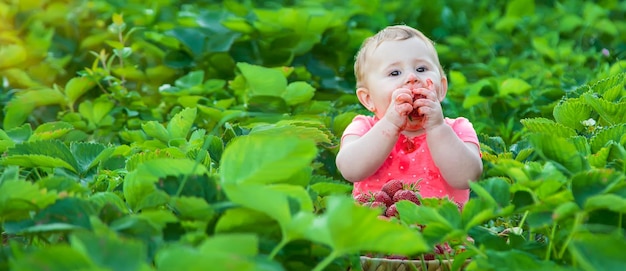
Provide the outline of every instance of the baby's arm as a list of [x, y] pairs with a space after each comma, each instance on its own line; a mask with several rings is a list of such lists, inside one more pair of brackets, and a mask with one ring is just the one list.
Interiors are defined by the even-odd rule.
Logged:
[[469, 188], [469, 181], [474, 181], [478, 179], [482, 173], [483, 167], [480, 155], [479, 147], [475, 144], [467, 142], [463, 142], [449, 125], [442, 123], [427, 130], [427, 142], [433, 159], [444, 178], [451, 186], [457, 189], [465, 189]]
[[386, 110], [385, 115], [368, 131], [363, 136], [351, 135], [346, 135], [342, 140], [342, 146], [336, 157], [336, 164], [339, 170], [345, 179], [351, 182], [358, 182], [368, 177], [377, 171], [387, 158], [397, 141], [400, 133], [407, 122], [407, 116], [413, 109], [411, 91], [405, 88], [400, 88], [393, 92], [390, 104]]
[[387, 158], [398, 139], [399, 131], [395, 125], [383, 118], [374, 125], [367, 133], [362, 136], [352, 135], [345, 136], [342, 141], [342, 146], [336, 157], [336, 164], [339, 170], [345, 179], [351, 182], [357, 182], [363, 180], [377, 171]]

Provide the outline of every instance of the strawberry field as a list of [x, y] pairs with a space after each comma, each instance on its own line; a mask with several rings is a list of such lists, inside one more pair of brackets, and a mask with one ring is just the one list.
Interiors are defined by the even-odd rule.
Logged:
[[[0, 228], [2, 235], [0, 270], [361, 270], [361, 255], [423, 259], [425, 254], [442, 263], [442, 270], [622, 270], [626, 264], [626, 74], [626, 2], [614, 0], [508, 1], [481, 0], [419, 1], [312, 1], [54, 0], [10, 0], [0, 2]], [[353, 60], [362, 40], [391, 23], [417, 27], [434, 40], [451, 87], [442, 105], [446, 117], [468, 117], [479, 134], [484, 170], [480, 180], [471, 184], [471, 198], [462, 211], [447, 200], [422, 199], [419, 206], [404, 199], [396, 202], [397, 215], [382, 219], [379, 208], [354, 203], [350, 184], [341, 177], [334, 164], [340, 136], [355, 114], [368, 114], [354, 94]]]

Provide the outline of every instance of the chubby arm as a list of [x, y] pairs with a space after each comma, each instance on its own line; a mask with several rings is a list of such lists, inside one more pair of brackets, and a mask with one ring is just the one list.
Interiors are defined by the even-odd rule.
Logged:
[[366, 178], [376, 172], [384, 162], [393, 148], [399, 136], [399, 131], [397, 126], [383, 118], [375, 124], [372, 127], [364, 136], [350, 135], [345, 136], [342, 141], [342, 146], [337, 155], [336, 160], [336, 164], [339, 170], [345, 179], [351, 182], [357, 182]]
[[457, 189], [465, 189], [469, 188], [469, 182], [477, 180], [482, 173], [483, 167], [479, 147], [475, 144], [467, 142], [463, 142], [449, 125], [443, 123], [427, 130], [427, 142], [433, 159], [444, 178], [451, 186]]

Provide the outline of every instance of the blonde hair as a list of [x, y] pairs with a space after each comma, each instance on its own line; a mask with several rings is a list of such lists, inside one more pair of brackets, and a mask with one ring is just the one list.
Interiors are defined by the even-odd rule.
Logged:
[[365, 76], [364, 71], [365, 62], [370, 51], [378, 47], [383, 41], [395, 41], [406, 40], [415, 37], [425, 41], [427, 47], [431, 49], [436, 61], [440, 73], [443, 78], [445, 74], [441, 65], [436, 51], [434, 47], [434, 42], [417, 29], [404, 25], [395, 25], [393, 26], [389, 26], [383, 29], [371, 37], [365, 39], [355, 58], [354, 70], [356, 79], [356, 84], [357, 88], [362, 87]]

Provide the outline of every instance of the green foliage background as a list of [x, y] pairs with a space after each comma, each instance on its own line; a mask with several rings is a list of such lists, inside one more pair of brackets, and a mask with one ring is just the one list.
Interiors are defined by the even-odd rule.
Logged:
[[[436, 1], [223, 1], [9, 0], [0, 2], [0, 154], [0, 220], [4, 234], [0, 268], [65, 270], [86, 268], [115, 270], [190, 269], [216, 266], [234, 270], [341, 270], [356, 264], [362, 251], [409, 254], [422, 253], [440, 241], [463, 240], [470, 234], [476, 241], [465, 254], [451, 255], [459, 260], [474, 259], [467, 269], [494, 270], [501, 268], [611, 270], [624, 264], [615, 252], [626, 248], [624, 241], [626, 129], [625, 109], [626, 3], [615, 0], [592, 1], [466, 0]], [[483, 178], [472, 187], [473, 198], [461, 215], [453, 212], [443, 202], [404, 211], [406, 218], [394, 224], [376, 220], [373, 211], [355, 207], [344, 197], [351, 189], [335, 169], [334, 158], [342, 131], [355, 114], [366, 113], [354, 96], [353, 57], [364, 39], [389, 24], [410, 24], [434, 40], [451, 85], [443, 109], [448, 117], [464, 116], [471, 120], [480, 135], [485, 166]], [[426, 220], [433, 230], [418, 234], [407, 225]], [[360, 232], [353, 230], [364, 221], [375, 225]], [[402, 239], [413, 240], [412, 244], [396, 245]], [[232, 256], [242, 260], [233, 267]], [[366, 235], [386, 238], [363, 239]]]

